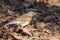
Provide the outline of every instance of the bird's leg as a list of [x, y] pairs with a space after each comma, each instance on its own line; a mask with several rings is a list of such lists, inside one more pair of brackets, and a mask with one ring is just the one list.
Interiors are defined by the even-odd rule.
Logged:
[[21, 24], [20, 26], [19, 24], [16, 30], [16, 32], [21, 28]]

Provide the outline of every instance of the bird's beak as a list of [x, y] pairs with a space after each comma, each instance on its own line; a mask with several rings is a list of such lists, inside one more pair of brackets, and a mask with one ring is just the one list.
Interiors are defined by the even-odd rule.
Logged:
[[33, 15], [36, 15], [38, 13], [34, 12], [33, 11]]

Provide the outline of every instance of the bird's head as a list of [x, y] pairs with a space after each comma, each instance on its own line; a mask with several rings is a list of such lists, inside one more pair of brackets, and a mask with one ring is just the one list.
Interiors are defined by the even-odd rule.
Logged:
[[36, 12], [31, 11], [27, 13], [29, 14], [28, 15], [32, 17], [33, 16], [37, 14]]

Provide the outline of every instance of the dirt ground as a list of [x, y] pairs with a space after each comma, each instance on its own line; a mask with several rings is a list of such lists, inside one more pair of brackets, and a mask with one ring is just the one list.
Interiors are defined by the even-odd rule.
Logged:
[[[6, 1], [1, 0], [0, 3], [0, 40], [60, 40], [60, 6], [55, 5], [56, 4], [51, 2], [52, 1], [45, 2], [47, 1], [42, 2], [44, 1], [40, 2], [39, 1], [39, 0], [35, 2], [36, 1], [33, 2], [32, 0], [31, 2], [27, 0], [17, 0], [13, 1], [9, 0], [10, 1], [4, 0]], [[7, 24], [12, 21], [16, 19], [20, 16], [24, 15], [25, 13], [29, 12], [32, 11], [36, 13], [37, 14], [33, 16], [31, 22], [27, 25], [22, 28], [21, 25], [14, 24], [6, 25]], [[12, 12], [7, 12], [10, 10]], [[51, 4], [55, 4], [53, 5]]]

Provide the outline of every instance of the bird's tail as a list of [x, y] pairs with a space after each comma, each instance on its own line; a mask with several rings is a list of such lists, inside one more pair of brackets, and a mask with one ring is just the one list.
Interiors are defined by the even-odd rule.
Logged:
[[16, 24], [19, 25], [21, 23], [19, 21], [15, 22], [12, 21], [12, 22], [6, 24], [5, 26], [12, 24]]

